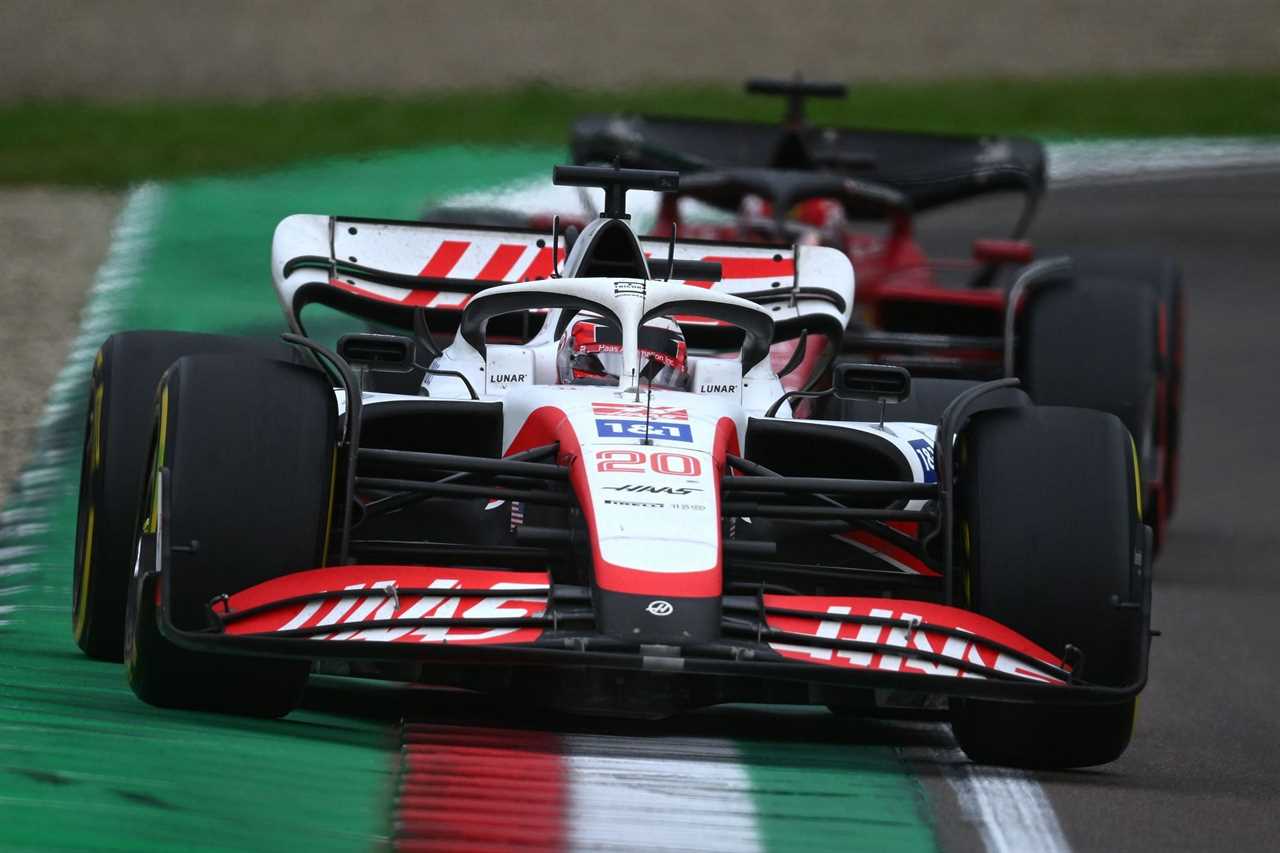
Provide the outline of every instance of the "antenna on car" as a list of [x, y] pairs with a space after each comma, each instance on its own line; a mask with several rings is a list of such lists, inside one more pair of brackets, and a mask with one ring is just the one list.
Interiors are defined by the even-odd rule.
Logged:
[[[646, 397], [644, 427], [644, 433], [641, 445], [653, 445], [650, 436], [650, 421], [653, 377], [651, 373], [648, 378], [648, 385]], [[647, 279], [642, 284], [642, 296], [641, 317], [644, 317], [644, 308], [647, 297]], [[644, 379], [645, 370], [642, 370], [639, 375], [639, 379]], [[668, 268], [668, 281], [670, 278], [670, 262]], [[637, 382], [637, 403], [638, 401], [639, 386]], [[674, 237], [671, 248], [674, 249]]]
[[678, 227], [674, 220], [671, 224], [671, 233], [669, 245], [667, 269], [665, 280], [669, 282], [672, 277], [672, 272], [674, 268], [674, 256]]
[[[642, 301], [640, 315], [643, 319], [645, 303], [647, 299], [647, 279], [641, 282], [642, 292]], [[636, 386], [636, 403], [639, 403], [640, 387], [640, 382], [643, 378], [643, 373], [639, 372], [634, 375]], [[648, 439], [648, 428], [647, 407], [646, 414], [645, 436], [642, 443], [646, 444], [650, 443]], [[638, 360], [639, 354], [637, 352], [637, 371], [639, 370]], [[639, 334], [639, 330], [637, 330], [637, 335]], [[650, 387], [650, 396], [651, 394], [651, 385]]]
[[646, 397], [644, 429], [644, 436], [642, 440], [642, 445], [652, 445], [652, 440], [649, 433], [650, 429], [650, 421], [652, 390], [652, 377], [650, 377]]
[[552, 278], [559, 278], [560, 276], [558, 269], [558, 248], [559, 226], [559, 214], [553, 216], [552, 229]]

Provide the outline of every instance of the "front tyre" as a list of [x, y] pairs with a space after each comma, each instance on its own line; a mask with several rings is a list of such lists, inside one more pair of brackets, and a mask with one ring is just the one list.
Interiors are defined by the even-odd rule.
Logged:
[[281, 343], [218, 335], [159, 331], [135, 331], [114, 334], [101, 346], [94, 363], [89, 390], [78, 509], [72, 589], [72, 626], [76, 642], [88, 657], [109, 661], [121, 661], [127, 587], [133, 564], [134, 527], [144, 479], [157, 385], [165, 371], [180, 357], [197, 353], [256, 353], [289, 361], [293, 354]]
[[[159, 388], [147, 494], [139, 527], [129, 601], [129, 628], [125, 641], [129, 683], [138, 697], [153, 705], [269, 717], [282, 716], [297, 705], [309, 674], [309, 661], [205, 653], [184, 648], [165, 633], [206, 631], [208, 602], [280, 576], [325, 565], [335, 481], [337, 414], [333, 388], [321, 373], [309, 368], [251, 357], [197, 356], [180, 359], [167, 373]], [[157, 542], [167, 543], [168, 555], [157, 554]]]
[[[1103, 687], [1126, 688], [1138, 682], [1144, 669], [1148, 551], [1146, 532], [1138, 515], [1136, 458], [1129, 432], [1114, 415], [1080, 408], [1025, 407], [978, 413], [961, 434], [957, 492], [969, 607], [1060, 655], [1069, 643], [1083, 652], [1082, 681]], [[968, 699], [953, 702], [953, 730], [962, 748], [975, 762], [1038, 768], [1082, 767], [1112, 762], [1124, 752], [1131, 735], [1135, 703], [1133, 698], [1118, 698], [1114, 703], [1099, 705], [1047, 705]]]

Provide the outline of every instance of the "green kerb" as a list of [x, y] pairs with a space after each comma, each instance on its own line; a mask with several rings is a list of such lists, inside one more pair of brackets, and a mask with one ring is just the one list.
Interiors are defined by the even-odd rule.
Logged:
[[937, 849], [922, 788], [890, 746], [825, 743], [766, 742], [750, 740], [738, 742], [739, 753], [751, 779], [758, 828], [764, 849], [775, 852], [890, 851], [897, 853], [923, 853]]
[[[17, 606], [0, 632], [0, 802], [0, 848], [56, 850], [361, 850], [384, 845], [388, 829], [396, 741], [389, 725], [301, 710], [280, 721], [258, 721], [150, 708], [131, 695], [121, 666], [89, 661], [71, 639], [70, 591], [85, 377], [54, 397], [68, 403], [42, 431], [39, 453], [7, 506], [0, 534], [0, 604]], [[245, 179], [196, 180], [164, 187], [164, 205], [135, 284], [120, 307], [118, 327], [276, 333], [283, 325], [268, 275], [270, 237], [276, 221], [295, 211], [412, 218], [427, 201], [544, 172], [557, 152], [449, 148], [373, 159], [331, 161]]]

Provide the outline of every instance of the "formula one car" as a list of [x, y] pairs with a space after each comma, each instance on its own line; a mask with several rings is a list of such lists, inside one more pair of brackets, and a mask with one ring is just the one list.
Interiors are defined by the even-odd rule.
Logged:
[[[181, 333], [133, 332], [111, 337], [99, 354], [90, 391], [77, 543], [74, 612], [76, 640], [92, 656], [125, 658], [132, 689], [149, 703], [273, 717], [294, 708], [313, 667], [354, 660], [362, 670], [506, 695], [571, 711], [656, 717], [723, 702], [816, 704], [867, 712], [949, 714], [962, 747], [976, 760], [1031, 766], [1081, 766], [1111, 761], [1125, 749], [1149, 656], [1150, 534], [1138, 515], [1134, 447], [1125, 426], [1108, 412], [1032, 405], [1013, 378], [984, 383], [912, 378], [901, 367], [844, 364], [833, 372], [806, 344], [811, 329], [828, 329], [834, 353], [853, 305], [853, 270], [843, 253], [824, 247], [639, 239], [624, 212], [627, 189], [676, 190], [677, 173], [559, 166], [557, 183], [604, 186], [607, 206], [566, 255], [558, 233], [299, 215], [281, 221], [273, 240], [273, 278], [292, 332], [283, 344]], [[411, 333], [353, 333], [331, 349], [305, 336], [304, 308], [318, 303]], [[833, 396], [848, 402], [846, 419], [801, 419], [796, 410]], [[813, 391], [815, 377], [834, 376], [831, 387]], [[439, 328], [457, 324], [443, 349]]]
[[[859, 279], [859, 305], [844, 343], [852, 360], [883, 360], [910, 368], [917, 375], [985, 378], [1018, 375], [1037, 403], [1081, 406], [1115, 412], [1139, 443], [1148, 519], [1159, 536], [1176, 500], [1183, 355], [1183, 296], [1179, 269], [1170, 259], [1131, 252], [1070, 252], [1070, 258], [1024, 268], [1017, 278], [1001, 275], [1002, 268], [1031, 262], [1036, 250], [1024, 239], [1046, 187], [1046, 155], [1038, 141], [1017, 137], [948, 135], [811, 126], [804, 118], [805, 97], [843, 97], [843, 85], [782, 80], [748, 82], [748, 92], [787, 96], [790, 106], [782, 124], [642, 116], [588, 115], [574, 123], [571, 146], [576, 163], [613, 162], [636, 168], [678, 169], [685, 173], [679, 194], [736, 214], [730, 223], [699, 224], [683, 219], [678, 195], [665, 197], [654, 233], [732, 240], [814, 243], [842, 248], [854, 264]], [[1024, 201], [1009, 239], [975, 240], [972, 259], [928, 259], [913, 233], [914, 214], [993, 193], [1019, 193]], [[868, 233], [875, 220], [888, 225], [884, 234]]]

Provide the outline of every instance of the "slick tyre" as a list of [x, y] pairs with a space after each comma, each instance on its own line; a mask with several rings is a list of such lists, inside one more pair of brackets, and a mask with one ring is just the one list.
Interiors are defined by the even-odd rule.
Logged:
[[[159, 390], [146, 506], [137, 541], [139, 571], [133, 575], [126, 656], [130, 685], [138, 696], [151, 704], [268, 717], [286, 715], [298, 702], [310, 668], [308, 661], [267, 659], [193, 651], [181, 641], [210, 628], [210, 601], [282, 575], [325, 564], [335, 483], [337, 413], [333, 387], [323, 374], [310, 368], [252, 357], [198, 356], [180, 359], [166, 374]], [[166, 546], [166, 554], [155, 553], [157, 539]]]
[[179, 648], [163, 636], [157, 624], [157, 582], [153, 573], [145, 573], [131, 586], [125, 646], [126, 671], [131, 688], [141, 700], [158, 707], [206, 711], [264, 718], [277, 718], [287, 715], [301, 700], [310, 668], [308, 661], [287, 661], [216, 655]]
[[154, 393], [162, 375], [176, 359], [188, 354], [250, 352], [290, 359], [290, 350], [282, 344], [225, 336], [187, 333], [142, 331], [114, 334], [101, 346], [94, 363], [88, 394], [72, 587], [72, 622], [75, 641], [88, 656], [107, 661], [121, 661], [127, 587], [132, 567], [134, 530], [152, 426]]
[[[1145, 653], [1147, 538], [1137, 511], [1136, 461], [1130, 434], [1114, 415], [1097, 411], [1051, 407], [1025, 407], [977, 414], [961, 434], [957, 490], [965, 586], [963, 594], [972, 609], [1010, 628], [1058, 656], [1071, 644], [1083, 654], [1077, 673], [1084, 683], [1115, 688], [1133, 685], [1143, 677]], [[953, 702], [953, 730], [962, 748], [975, 762], [1041, 768], [1084, 767], [1113, 761], [1126, 749], [1133, 725], [1134, 699], [1099, 705], [1043, 705], [968, 699]]]
[[1166, 513], [1157, 488], [1167, 412], [1161, 407], [1160, 306], [1152, 288], [1133, 286], [1132, 281], [1119, 276], [1088, 272], [1088, 266], [1069, 281], [1055, 283], [1032, 292], [1021, 311], [1017, 370], [1029, 395], [1039, 405], [1068, 406], [1094, 409], [1115, 414], [1134, 437], [1142, 473], [1145, 518], [1155, 531], [1158, 546]]
[[1165, 519], [1172, 516], [1177, 501], [1185, 344], [1185, 291], [1180, 266], [1170, 258], [1138, 252], [1094, 252], [1072, 254], [1076, 270], [1082, 275], [1125, 282], [1132, 287], [1149, 289], [1158, 303], [1158, 348], [1160, 367], [1159, 405], [1163, 414], [1162, 433], [1157, 436], [1157, 445], [1162, 452], [1160, 472], [1161, 486], [1159, 497]]

